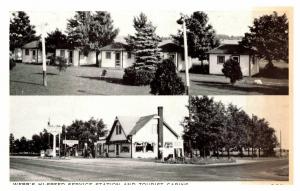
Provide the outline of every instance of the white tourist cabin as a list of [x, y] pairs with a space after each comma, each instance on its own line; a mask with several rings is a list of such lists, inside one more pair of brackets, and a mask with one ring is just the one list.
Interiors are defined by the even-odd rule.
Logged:
[[158, 113], [156, 114], [136, 117], [132, 116], [117, 116], [107, 137], [99, 141], [97, 145], [98, 149], [100, 155], [108, 157], [142, 158], [174, 158], [183, 157], [184, 152], [183, 147], [183, 141], [180, 135], [172, 129], [170, 125], [168, 125], [164, 119], [163, 114], [163, 107], [158, 107]]

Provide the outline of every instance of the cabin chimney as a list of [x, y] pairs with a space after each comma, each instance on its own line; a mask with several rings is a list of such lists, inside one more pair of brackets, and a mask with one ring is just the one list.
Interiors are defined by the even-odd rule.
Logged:
[[158, 158], [161, 159], [162, 157], [162, 150], [159, 149], [162, 148], [163, 148], [163, 108], [164, 107], [160, 106], [158, 108], [158, 117], [159, 115], [158, 124]]

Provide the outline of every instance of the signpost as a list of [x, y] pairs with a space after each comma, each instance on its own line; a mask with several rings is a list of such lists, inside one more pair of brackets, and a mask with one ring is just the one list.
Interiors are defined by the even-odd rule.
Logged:
[[50, 125], [50, 120], [48, 123], [48, 127], [47, 129], [49, 132], [50, 133], [53, 135], [53, 152], [52, 156], [55, 157], [56, 157], [56, 135], [60, 135], [60, 134], [62, 131], [62, 126], [58, 125]]

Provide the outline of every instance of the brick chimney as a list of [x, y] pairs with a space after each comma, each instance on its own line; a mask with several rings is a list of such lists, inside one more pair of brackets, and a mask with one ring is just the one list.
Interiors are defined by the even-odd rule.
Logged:
[[160, 151], [160, 148], [164, 147], [163, 146], [163, 108], [164, 107], [160, 106], [158, 108], [158, 117], [159, 115], [158, 124], [158, 158], [161, 159], [162, 157], [162, 151]]

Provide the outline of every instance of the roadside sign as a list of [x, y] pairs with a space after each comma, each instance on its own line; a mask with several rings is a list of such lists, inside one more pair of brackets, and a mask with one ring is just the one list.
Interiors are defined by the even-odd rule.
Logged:
[[63, 140], [63, 144], [65, 144], [69, 146], [72, 146], [79, 143], [79, 141], [77, 140]]

